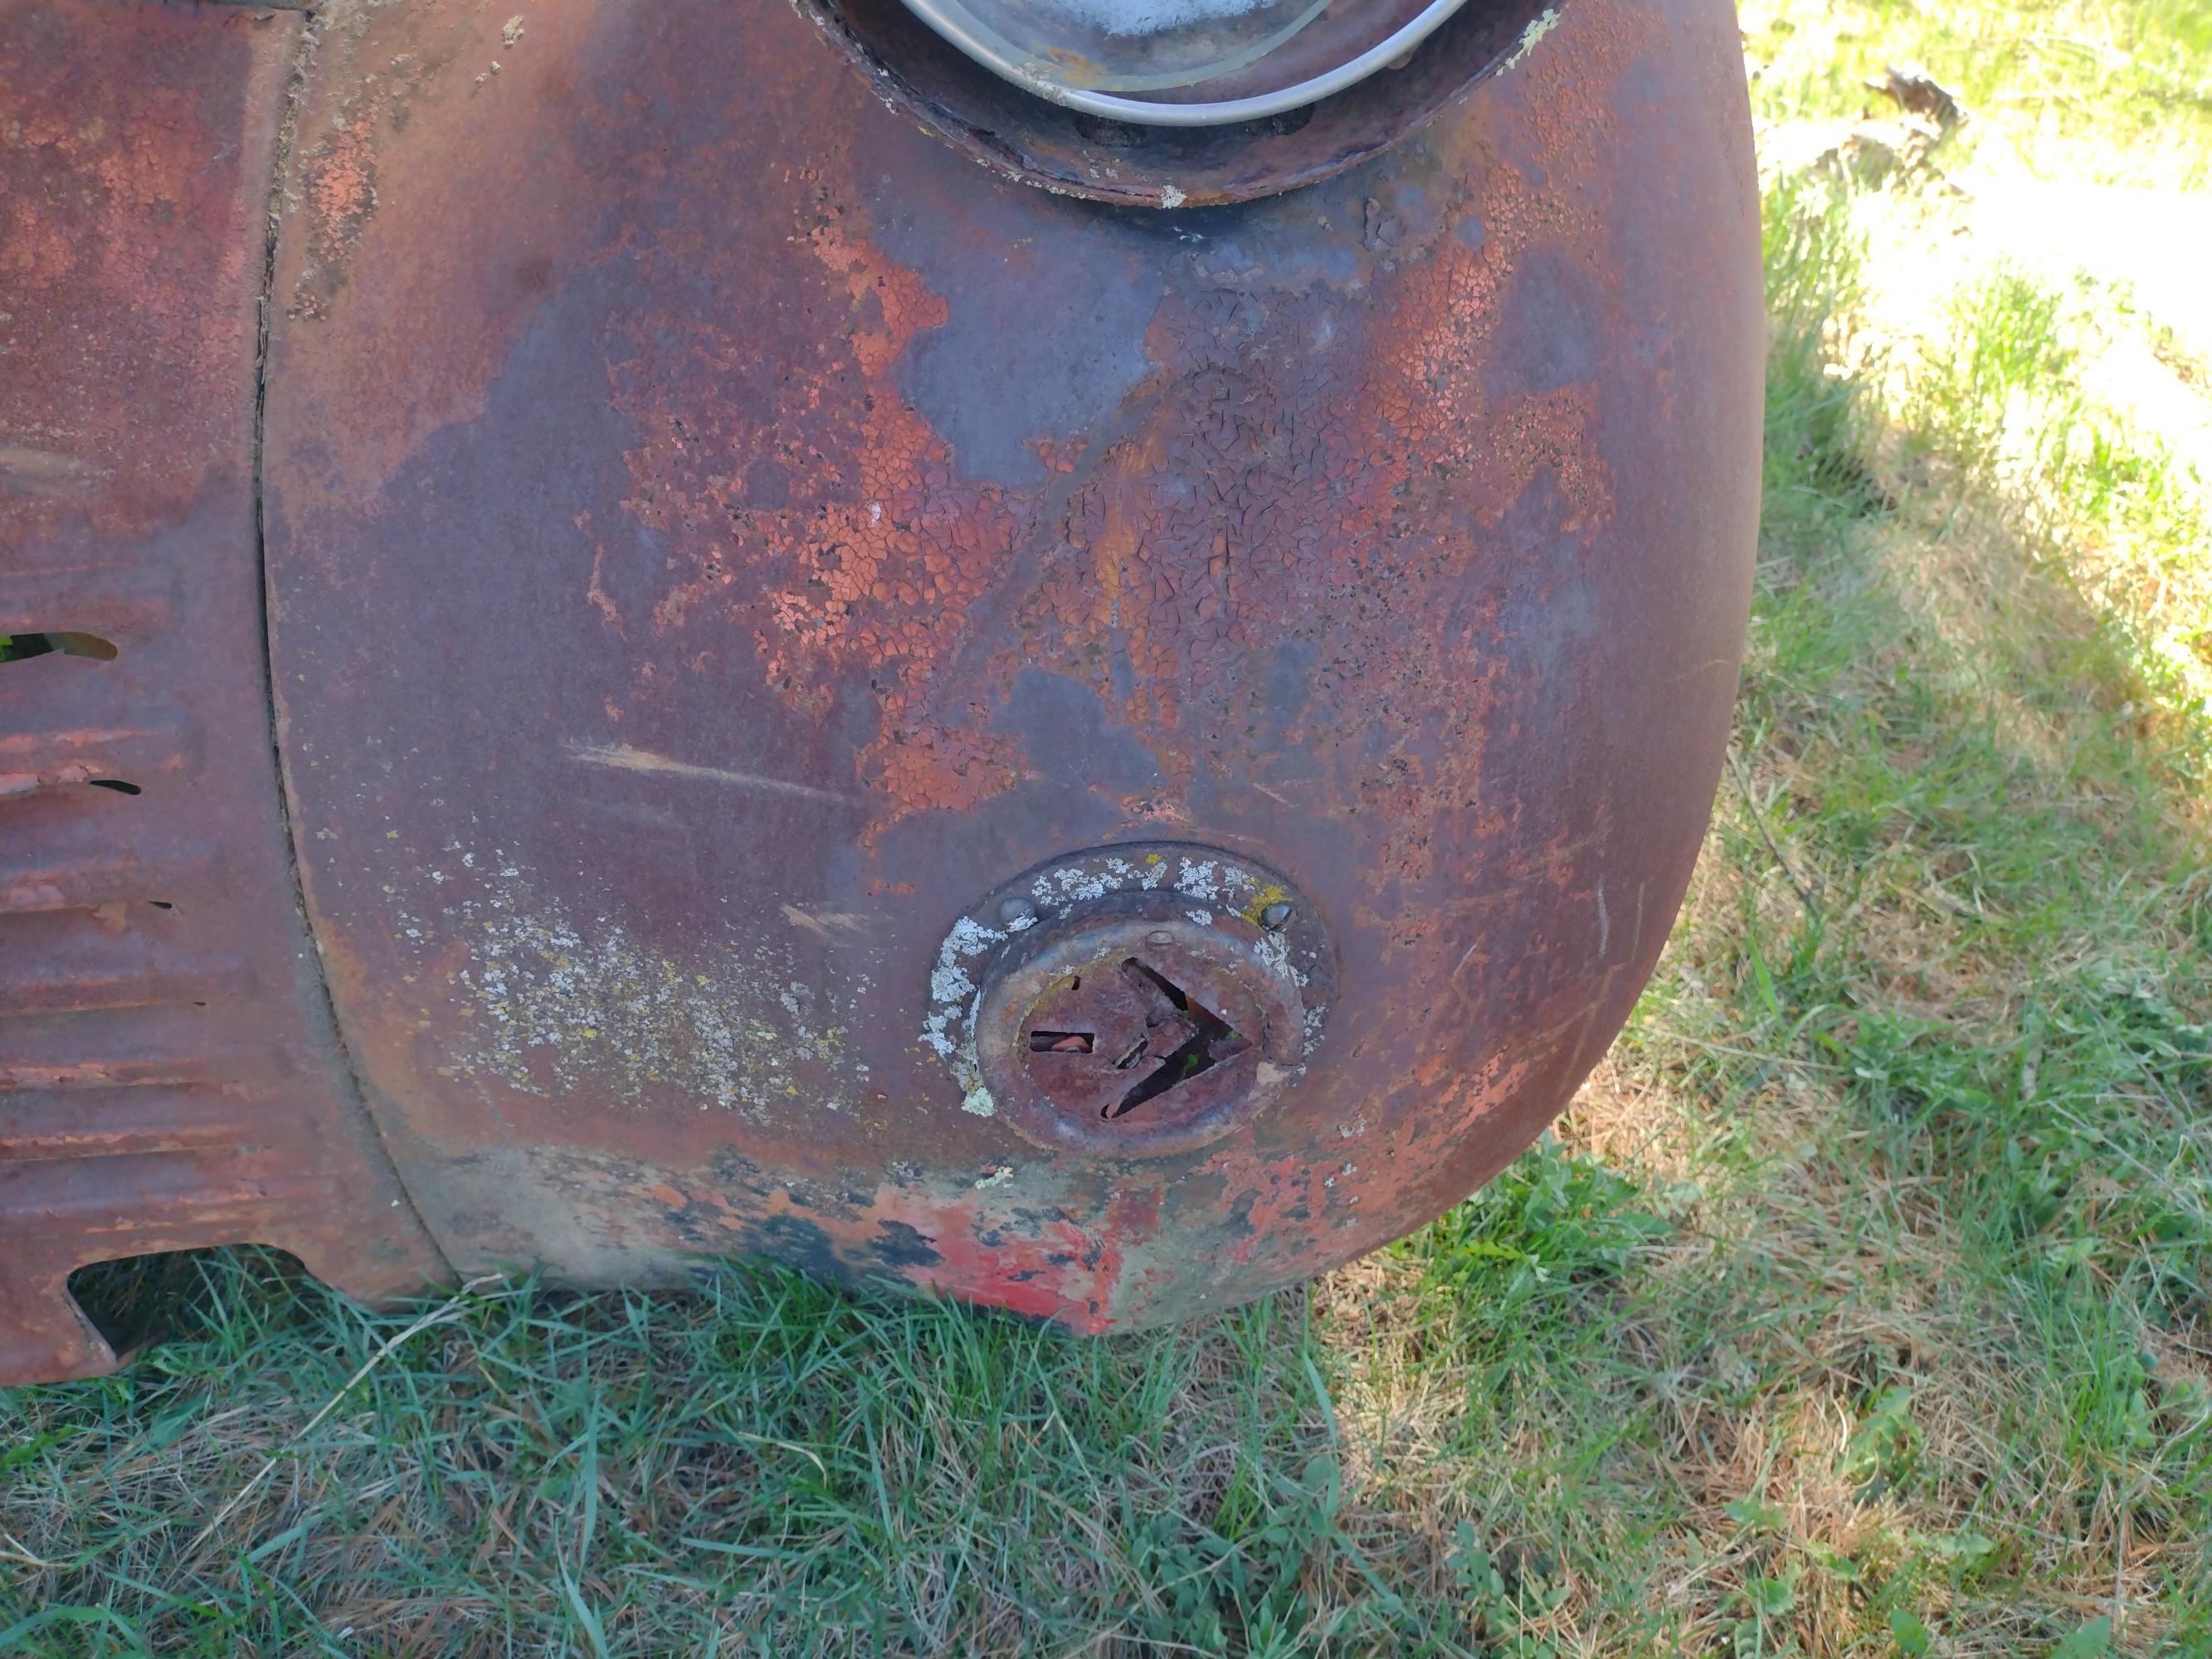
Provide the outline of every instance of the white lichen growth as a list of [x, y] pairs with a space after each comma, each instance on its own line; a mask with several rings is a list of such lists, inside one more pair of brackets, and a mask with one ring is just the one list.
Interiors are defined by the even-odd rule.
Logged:
[[775, 947], [761, 943], [685, 964], [657, 956], [605, 915], [580, 923], [531, 890], [516, 866], [504, 865], [500, 884], [482, 896], [461, 898], [446, 912], [444, 934], [462, 927], [470, 939], [470, 960], [454, 974], [475, 1012], [476, 1040], [461, 1057], [468, 1066], [529, 1093], [547, 1096], [613, 1088], [616, 1098], [640, 1102], [663, 1090], [695, 1097], [702, 1109], [734, 1109], [765, 1121], [775, 1109], [804, 1100], [847, 1110], [843, 1057], [852, 1016], [819, 1006], [824, 999], [793, 980]]

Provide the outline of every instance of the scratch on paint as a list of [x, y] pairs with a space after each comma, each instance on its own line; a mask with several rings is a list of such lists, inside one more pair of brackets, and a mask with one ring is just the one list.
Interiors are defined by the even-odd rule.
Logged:
[[789, 924], [809, 933], [830, 944], [846, 944], [867, 938], [869, 920], [864, 913], [823, 912], [815, 915], [787, 903], [781, 905], [781, 915]]
[[571, 758], [586, 763], [628, 771], [690, 778], [763, 792], [846, 805], [863, 804], [860, 797], [736, 769], [686, 763], [626, 745], [589, 744], [572, 742], [565, 745]]

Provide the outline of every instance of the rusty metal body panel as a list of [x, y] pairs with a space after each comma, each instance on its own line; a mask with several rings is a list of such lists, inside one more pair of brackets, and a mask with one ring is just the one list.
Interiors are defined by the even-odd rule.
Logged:
[[[1572, 0], [1516, 33], [1474, 3], [1455, 40], [1487, 70], [1374, 143], [1338, 112], [1268, 136], [1263, 169], [1218, 135], [1186, 154], [994, 133], [913, 90], [928, 68], [864, 63], [881, 14], [595, 0], [532, 12], [423, 0], [308, 22], [272, 263], [262, 468], [270, 682], [306, 906], [361, 1094], [428, 1235], [412, 1271], [543, 1262], [582, 1282], [681, 1283], [701, 1255], [757, 1251], [837, 1279], [899, 1282], [1095, 1332], [1189, 1316], [1267, 1292], [1401, 1234], [1480, 1185], [1534, 1138], [1605, 1048], [1658, 956], [1703, 835], [1741, 656], [1756, 514], [1760, 344], [1755, 185], [1733, 13], [1724, 0]], [[251, 346], [231, 308], [207, 354], [248, 439]], [[1173, 1048], [1194, 1081], [1124, 1090], [1103, 1068]], [[251, 1236], [298, 1249], [306, 1234], [274, 1215]], [[334, 1051], [306, 1091], [347, 1086]], [[1145, 1115], [1193, 1100], [1173, 1133]]]
[[58, 651], [0, 665], [0, 1384], [100, 1372], [117, 1358], [65, 1293], [70, 1270], [112, 1257], [246, 1241], [282, 1243], [334, 1285], [374, 1296], [446, 1271], [400, 1190], [343, 1065], [295, 891], [269, 731], [252, 487], [257, 319], [277, 126], [301, 28], [298, 17], [155, 6], [0, 4], [0, 634], [75, 633], [106, 641], [112, 659]]

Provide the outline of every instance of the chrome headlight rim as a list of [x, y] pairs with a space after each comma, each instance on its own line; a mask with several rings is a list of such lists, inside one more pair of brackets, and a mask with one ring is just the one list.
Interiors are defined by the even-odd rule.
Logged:
[[1140, 125], [1181, 127], [1218, 126], [1268, 118], [1303, 108], [1352, 87], [1414, 51], [1461, 9], [1466, 0], [1435, 0], [1388, 36], [1330, 70], [1268, 92], [1230, 100], [1182, 102], [1131, 97], [1073, 86], [1048, 74], [1036, 58], [1018, 58], [982, 28], [959, 0], [903, 0], [908, 8], [939, 35], [976, 63], [1038, 97], [1085, 114]]

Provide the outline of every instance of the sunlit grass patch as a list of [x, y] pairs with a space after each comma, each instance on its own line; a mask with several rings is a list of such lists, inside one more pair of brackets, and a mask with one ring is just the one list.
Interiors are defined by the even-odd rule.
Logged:
[[2212, 16], [2197, 0], [1977, 0], [1938, 7], [1908, 0], [1863, 0], [1844, 5], [1822, 0], [1748, 0], [1742, 9], [1747, 47], [1759, 70], [1759, 103], [1773, 118], [1849, 115], [1869, 103], [1865, 81], [1892, 62], [1918, 61], [1960, 97], [1980, 120], [1962, 142], [1969, 149], [1992, 134], [2023, 153], [2039, 173], [2101, 182], [2201, 188], [2212, 179]]
[[[1898, 1631], [1934, 1630], [1949, 1651], [2014, 1652], [2099, 1632], [2079, 1612], [2103, 1599], [2129, 1651], [2204, 1638], [2203, 1522], [2211, 1499], [2203, 1390], [2212, 1053], [2205, 1025], [2204, 850], [2185, 797], [2203, 710], [2176, 702], [2148, 722], [2130, 621], [2086, 591], [2061, 535], [2063, 501], [2001, 460], [2020, 403], [2061, 382], [2069, 362], [2057, 301], [2030, 283], [2002, 276], [1965, 297], [1933, 370], [1901, 383], [1856, 340], [1849, 200], [1803, 191], [1770, 204], [1777, 361], [1770, 375], [1769, 532], [1742, 714], [1745, 786], [1723, 796], [1721, 820], [1679, 948], [1616, 1057], [1692, 1144], [1710, 1133], [1709, 1226], [1730, 1239], [1729, 1257], [1802, 1322], [1738, 1349], [1782, 1363], [1798, 1430], [1823, 1413], [1857, 1425], [1826, 1456], [1799, 1452], [1762, 1503], [1828, 1516], [1828, 1534], [1741, 1592], [1760, 1641], [1797, 1639], [1816, 1652], [1879, 1638], [1875, 1602], [1892, 1593]], [[1863, 1616], [1823, 1632], [1808, 1607], [1847, 1536]], [[1707, 1128], [1715, 1105], [1758, 1127]]]

